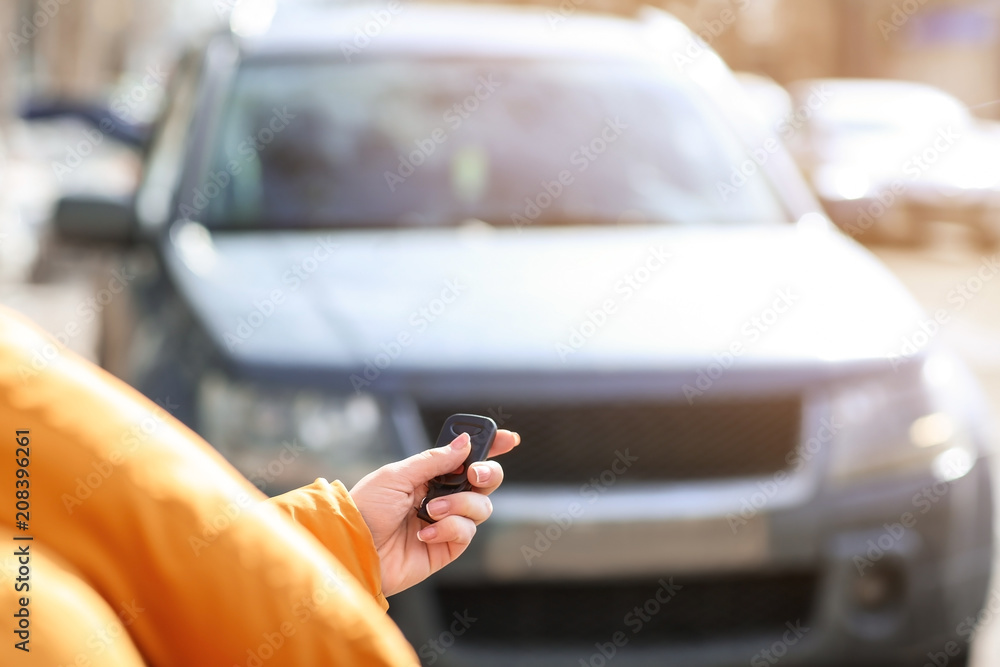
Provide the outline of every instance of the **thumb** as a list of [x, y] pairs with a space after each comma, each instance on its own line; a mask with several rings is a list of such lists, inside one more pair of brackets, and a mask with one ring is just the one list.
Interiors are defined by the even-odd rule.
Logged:
[[437, 476], [453, 472], [463, 464], [470, 451], [471, 443], [469, 435], [462, 433], [451, 443], [442, 447], [433, 448], [407, 458], [397, 463], [399, 473], [416, 487], [428, 481]]

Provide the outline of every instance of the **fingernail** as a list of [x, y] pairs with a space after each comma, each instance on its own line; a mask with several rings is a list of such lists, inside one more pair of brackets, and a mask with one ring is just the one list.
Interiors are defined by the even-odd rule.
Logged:
[[446, 514], [450, 506], [450, 502], [444, 498], [439, 498], [431, 501], [427, 506], [428, 513], [433, 517], [437, 518]]
[[451, 447], [457, 450], [462, 450], [467, 446], [470, 441], [470, 436], [466, 433], [462, 433], [451, 443]]
[[419, 541], [426, 542], [433, 539], [437, 536], [437, 527], [433, 526], [427, 526], [417, 533], [417, 537]]
[[483, 465], [476, 465], [472, 467], [476, 477], [477, 484], [482, 485], [489, 481], [492, 476], [492, 471], [489, 466]]
[[515, 436], [516, 441], [515, 442], [515, 446], [519, 445], [521, 442], [521, 438], [520, 434], [515, 432], [514, 434]]

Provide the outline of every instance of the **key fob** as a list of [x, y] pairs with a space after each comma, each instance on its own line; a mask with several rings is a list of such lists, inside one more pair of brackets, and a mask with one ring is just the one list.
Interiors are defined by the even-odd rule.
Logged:
[[460, 473], [453, 473], [437, 476], [429, 482], [427, 494], [417, 509], [417, 516], [430, 524], [435, 522], [426, 511], [427, 503], [438, 497], [471, 490], [472, 486], [467, 477], [469, 467], [472, 463], [485, 460], [488, 455], [497, 434], [497, 427], [494, 421], [487, 417], [468, 414], [454, 414], [446, 420], [434, 446], [439, 447], [447, 445], [462, 433], [468, 433], [471, 441], [471, 450]]

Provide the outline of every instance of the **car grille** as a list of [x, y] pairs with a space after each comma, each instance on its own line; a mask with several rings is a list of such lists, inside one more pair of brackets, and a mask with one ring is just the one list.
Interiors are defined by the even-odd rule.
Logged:
[[[624, 631], [630, 647], [679, 644], [692, 645], [716, 641], [778, 636], [787, 629], [786, 623], [810, 625], [819, 576], [812, 571], [762, 576], [701, 579], [674, 578], [592, 583], [493, 583], [470, 586], [442, 586], [437, 589], [440, 617], [446, 626], [456, 612], [477, 619], [463, 639], [463, 644], [565, 647], [578, 645], [592, 649], [595, 641], [607, 641], [615, 632]], [[671, 598], [663, 583], [680, 585]], [[637, 606], [644, 614], [634, 612]]]
[[620, 453], [627, 451], [637, 462], [621, 482], [700, 480], [768, 475], [787, 467], [789, 454], [797, 449], [800, 433], [801, 397], [788, 397], [685, 403], [640, 402], [560, 405], [474, 405], [422, 406], [421, 415], [429, 438], [433, 443], [444, 420], [452, 413], [461, 412], [492, 416], [499, 426], [520, 432], [524, 445], [502, 458], [507, 484], [580, 484], [604, 474]]

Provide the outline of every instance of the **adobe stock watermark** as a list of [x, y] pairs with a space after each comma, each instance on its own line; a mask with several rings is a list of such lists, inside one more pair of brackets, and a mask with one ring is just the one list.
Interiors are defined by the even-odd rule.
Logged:
[[226, 331], [223, 335], [223, 339], [229, 351], [245, 343], [285, 304], [288, 297], [295, 292], [319, 270], [320, 266], [334, 256], [339, 244], [333, 242], [334, 235], [328, 234], [317, 238], [311, 251], [295, 263], [283, 273], [281, 279], [283, 287], [274, 287], [266, 295], [253, 299], [251, 311], [238, 319], [233, 331]]
[[[856, 225], [848, 227], [846, 231], [851, 237], [856, 237], [866, 232], [896, 204], [900, 197], [908, 188], [907, 181], [898, 177], [875, 193], [868, 205], [857, 209]], [[900, 167], [900, 171], [912, 183], [927, 171], [962, 138], [958, 131], [949, 126], [937, 131], [935, 138], [928, 147], [906, 159]]]
[[711, 45], [737, 22], [739, 15], [750, 7], [754, 0], [736, 0], [734, 9], [730, 7], [723, 8], [715, 18], [701, 20], [700, 25], [691, 27], [694, 35], [688, 39], [683, 50], [673, 52], [673, 61], [682, 72], [685, 67], [692, 64], [698, 59], [711, 50]]
[[341, 42], [340, 47], [346, 62], [351, 63], [353, 57], [359, 55], [371, 45], [372, 41], [382, 34], [382, 33], [403, 10], [401, 3], [397, 0], [389, 0], [385, 9], [379, 8], [374, 9], [369, 13], [370, 19], [361, 25], [354, 26], [354, 36], [351, 42]]
[[[960, 644], [954, 640], [949, 640], [944, 645], [941, 651], [937, 652], [927, 652], [928, 662], [924, 663], [923, 667], [945, 667], [950, 663], [951, 659], [956, 658], [962, 655], [963, 650]], [[968, 665], [963, 659], [961, 665]]]
[[555, 10], [549, 9], [546, 12], [546, 19], [549, 25], [550, 30], [556, 30], [560, 24], [564, 22], [577, 11], [580, 6], [584, 4], [585, 0], [561, 0]]
[[713, 361], [697, 371], [694, 382], [683, 385], [682, 390], [689, 404], [692, 405], [695, 399], [703, 395], [727, 372], [740, 357], [776, 325], [782, 317], [792, 309], [800, 297], [789, 288], [779, 289], [770, 305], [766, 307], [743, 323], [739, 330], [742, 338], [732, 341], [728, 349], [720, 353], [713, 353]]
[[384, 371], [392, 365], [414, 341], [446, 312], [449, 308], [468, 288], [457, 278], [446, 280], [438, 295], [411, 313], [408, 322], [409, 327], [399, 331], [393, 338], [379, 344], [380, 351], [373, 356], [364, 358], [363, 370], [359, 373], [351, 373], [350, 380], [356, 392], [360, 393], [378, 379]]
[[53, 334], [56, 343], [46, 341], [32, 352], [30, 364], [22, 363], [18, 365], [18, 374], [23, 383], [38, 376], [54, 361], [59, 358], [63, 350], [67, 348], [72, 340], [85, 331], [84, 325], [93, 322], [116, 297], [126, 289], [130, 281], [136, 276], [128, 271], [127, 266], [123, 266], [111, 271], [111, 276], [103, 287], [90, 296], [79, 302], [75, 308], [76, 316], [67, 322]]
[[284, 621], [274, 630], [270, 632], [265, 632], [260, 635], [260, 643], [254, 648], [249, 648], [246, 652], [247, 658], [243, 664], [247, 667], [261, 667], [267, 661], [274, 657], [287, 641], [296, 634], [297, 628], [289, 621]]
[[[212, 517], [204, 521], [198, 534], [189, 535], [188, 543], [196, 557], [229, 528], [247, 511], [259, 505], [259, 501], [245, 492], [240, 492], [231, 501], [227, 503]], [[261, 491], [265, 491], [269, 485], [282, 475], [288, 466], [295, 462], [307, 448], [295, 441], [282, 443], [279, 453], [266, 464], [260, 466], [248, 476], [253, 484]]]
[[[107, 136], [114, 128], [114, 121], [106, 116], [99, 121], [97, 128], [87, 128], [81, 131], [82, 138], [78, 142], [67, 145], [65, 155], [61, 161], [52, 161], [51, 166], [56, 177], [60, 181], [73, 172], [102, 144]], [[159, 68], [148, 67], [144, 77], [134, 86], [114, 99], [110, 107], [113, 112], [122, 119], [134, 122], [134, 109], [148, 98], [152, 91], [161, 86], [166, 79], [167, 73]]]
[[[246, 650], [246, 660], [241, 664], [245, 667], [262, 667], [264, 663], [273, 658], [290, 638], [294, 636], [298, 629], [295, 623], [286, 619], [270, 632], [261, 633], [259, 644]], [[342, 579], [335, 573], [331, 573], [324, 581], [322, 586], [315, 588], [309, 595], [304, 596], [294, 603], [292, 609], [293, 617], [298, 625], [303, 625], [309, 622], [313, 615], [318, 609], [334, 599], [331, 593], [340, 593], [346, 588]]]
[[642, 605], [637, 605], [623, 616], [622, 624], [631, 630], [631, 635], [622, 630], [615, 631], [607, 642], [594, 642], [595, 651], [587, 658], [580, 658], [579, 663], [580, 667], [605, 667], [618, 653], [623, 647], [627, 646], [632, 637], [640, 633], [645, 627], [685, 586], [675, 583], [672, 576], [666, 580], [662, 578], [657, 581], [659, 587]]
[[164, 84], [168, 76], [166, 71], [157, 66], [149, 66], [141, 79], [124, 92], [114, 97], [110, 104], [110, 108], [117, 116], [133, 123], [137, 120], [135, 110], [148, 101], [150, 95]]
[[717, 181], [716, 189], [719, 200], [724, 204], [742, 188], [762, 169], [772, 156], [782, 150], [782, 139], [786, 140], [805, 125], [832, 97], [827, 84], [819, 84], [812, 87], [806, 100], [777, 123], [775, 129], [776, 134], [766, 138], [760, 146], [750, 151], [747, 158], [737, 166], [732, 169], [728, 181]]
[[486, 410], [485, 415], [491, 418], [496, 424], [498, 428], [502, 428], [513, 415], [509, 413], [504, 412], [502, 405], [499, 405], [495, 408], [491, 407]]
[[804, 127], [812, 118], [834, 96], [825, 83], [812, 86], [806, 99], [798, 106], [776, 123], [775, 130], [778, 136], [783, 140], [787, 140]]
[[853, 561], [859, 576], [863, 576], [867, 570], [883, 559], [887, 555], [893, 552], [895, 548], [903, 539], [907, 531], [915, 527], [921, 516], [925, 515], [951, 491], [951, 485], [944, 482], [938, 482], [931, 486], [925, 487], [911, 497], [911, 506], [916, 510], [903, 512], [896, 521], [883, 523], [882, 531], [876, 538], [867, 540], [867, 549], [863, 555], [854, 555]]
[[38, 9], [29, 17], [24, 15], [21, 20], [20, 28], [18, 32], [9, 31], [7, 36], [13, 52], [15, 55], [19, 54], [21, 48], [27, 46], [33, 38], [53, 20], [63, 6], [67, 5], [72, 0], [39, 0], [34, 4]]
[[[984, 603], [982, 608], [976, 616], [966, 616], [956, 627], [956, 634], [969, 645], [979, 635], [982, 630], [990, 625], [1000, 612], [1000, 591], [994, 589], [988, 599]], [[945, 667], [950, 663], [950, 659], [962, 655], [962, 649], [956, 641], [947, 641], [943, 647], [943, 652], [927, 652], [928, 661], [922, 667]]]
[[307, 448], [294, 440], [290, 442], [283, 442], [277, 455], [265, 465], [258, 466], [253, 472], [246, 476], [259, 490], [264, 491], [285, 472], [288, 466], [294, 463]]
[[203, 522], [198, 533], [189, 535], [187, 541], [194, 555], [198, 556], [214, 542], [240, 518], [244, 513], [257, 505], [260, 501], [246, 492], [240, 491], [232, 500], [228, 502], [213, 516]]
[[120, 436], [118, 445], [104, 457], [91, 463], [92, 471], [75, 478], [75, 486], [72, 494], [62, 493], [61, 500], [68, 514], [72, 515], [75, 509], [80, 506], [96, 492], [112, 475], [116, 470], [120, 466], [160, 429], [170, 414], [176, 411], [180, 406], [171, 402], [169, 396], [156, 402], [157, 406], [147, 413]]
[[788, 620], [785, 625], [786, 629], [781, 638], [753, 656], [750, 661], [751, 667], [768, 667], [777, 663], [787, 654], [789, 649], [799, 643], [812, 628], [803, 626], [801, 620], [797, 619], [794, 623]]
[[[540, 189], [534, 197], [526, 197], [524, 210], [510, 214], [511, 221], [519, 232], [526, 226], [533, 224], [563, 193], [565, 189], [573, 184], [576, 177], [569, 168], [559, 171], [551, 181], [540, 181]], [[621, 121], [617, 115], [614, 119], [606, 117], [602, 128], [598, 134], [586, 143], [580, 145], [569, 157], [568, 161], [571, 166], [576, 168], [576, 173], [582, 173], [614, 144], [629, 126]]]
[[461, 613], [453, 612], [453, 620], [448, 628], [440, 633], [436, 638], [422, 644], [418, 649], [418, 654], [428, 666], [433, 665], [456, 643], [457, 638], [462, 636], [478, 619], [470, 615], [467, 609]]
[[64, 158], [60, 161], [52, 161], [51, 165], [53, 172], [59, 181], [61, 181], [83, 163], [105, 139], [107, 134], [113, 129], [113, 122], [110, 118], [106, 117], [100, 120], [97, 128], [86, 128], [81, 131], [82, 139], [74, 143], [67, 145]]
[[637, 267], [623, 274], [613, 285], [614, 295], [604, 299], [598, 307], [588, 311], [579, 323], [571, 328], [568, 338], [555, 344], [555, 350], [564, 364], [568, 357], [583, 348], [608, 322], [617, 313], [619, 305], [628, 301], [646, 285], [666, 264], [668, 259], [673, 257], [672, 253], [661, 246], [654, 247], [650, 246], [647, 250], [647, 254]]
[[236, 147], [236, 157], [229, 155], [224, 169], [211, 172], [207, 181], [195, 189], [189, 200], [180, 204], [178, 209], [182, 217], [193, 221], [198, 219], [201, 212], [230, 185], [234, 177], [242, 173], [244, 166], [259, 158], [260, 154], [274, 141], [275, 137], [285, 130], [297, 116], [285, 106], [281, 109], [273, 108], [270, 119], [253, 134], [247, 135]]
[[596, 477], [590, 479], [579, 488], [579, 495], [586, 500], [586, 505], [573, 501], [564, 512], [551, 514], [552, 522], [543, 529], [534, 530], [535, 541], [533, 545], [523, 544], [520, 551], [528, 567], [532, 567], [532, 561], [540, 557], [551, 548], [553, 544], [559, 540], [586, 511], [586, 506], [595, 504], [640, 458], [630, 454], [628, 449], [615, 451], [615, 456], [610, 465]]
[[876, 23], [882, 36], [884, 41], [888, 41], [892, 34], [899, 31], [910, 19], [914, 15], [926, 4], [928, 0], [902, 0], [904, 1], [892, 4], [892, 11], [889, 15], [888, 19], [884, 18], [880, 18]]
[[414, 140], [415, 149], [406, 155], [398, 155], [398, 166], [394, 172], [386, 170], [383, 175], [388, 189], [392, 193], [432, 157], [439, 146], [447, 141], [451, 132], [457, 131], [468, 118], [480, 109], [481, 104], [489, 99], [498, 88], [502, 86], [502, 82], [496, 80], [495, 74], [478, 77], [477, 84], [469, 94], [460, 101], [455, 103], [442, 114], [442, 121], [447, 127], [438, 126], [423, 138]]
[[820, 425], [816, 432], [797, 448], [786, 455], [785, 460], [788, 467], [774, 473], [770, 479], [756, 481], [758, 490], [749, 496], [741, 498], [739, 513], [726, 513], [726, 519], [734, 536], [764, 509], [767, 505], [804, 465], [810, 461], [846, 426], [834, 416], [820, 418]]
[[887, 360], [894, 371], [898, 371], [899, 367], [913, 359], [951, 322], [954, 314], [960, 312], [965, 306], [979, 295], [985, 287], [1000, 271], [1000, 261], [995, 254], [989, 257], [983, 257], [974, 273], [951, 288], [946, 296], [946, 301], [952, 307], [937, 309], [927, 317], [921, 317], [915, 330], [901, 338], [899, 349], [886, 355]]

